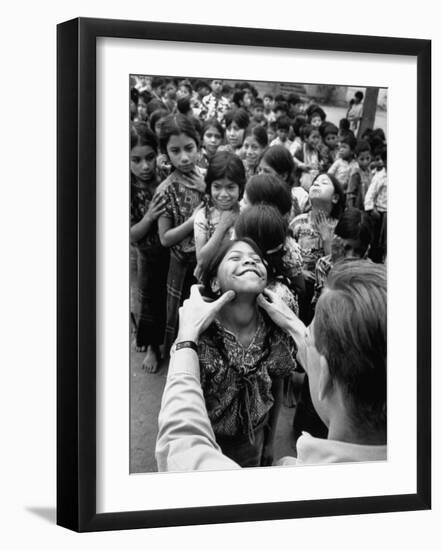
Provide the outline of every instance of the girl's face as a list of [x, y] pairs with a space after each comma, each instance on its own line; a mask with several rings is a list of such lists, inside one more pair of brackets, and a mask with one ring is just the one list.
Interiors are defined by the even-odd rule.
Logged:
[[245, 130], [239, 127], [237, 123], [233, 121], [226, 129], [226, 138], [228, 143], [234, 148], [240, 148], [243, 142]]
[[331, 180], [327, 174], [321, 174], [314, 180], [310, 188], [309, 192], [309, 196], [313, 205], [313, 201], [325, 203], [332, 203], [337, 201], [337, 197], [335, 193], [334, 186]]
[[192, 172], [198, 157], [198, 150], [196, 142], [193, 138], [183, 133], [179, 135], [171, 135], [167, 144], [167, 154], [172, 165], [177, 169], [186, 174]]
[[258, 170], [258, 174], [264, 174], [276, 176], [279, 176], [275, 169], [270, 166], [264, 159], [262, 159], [259, 164]]
[[361, 151], [357, 157], [357, 161], [359, 165], [359, 166], [362, 170], [366, 170], [368, 167], [372, 159], [371, 155], [369, 151]]
[[350, 158], [352, 154], [352, 152], [350, 147], [348, 144], [344, 143], [341, 142], [339, 145], [339, 154], [342, 159], [346, 160]]
[[215, 154], [218, 148], [221, 144], [222, 138], [221, 134], [216, 127], [209, 127], [204, 133], [203, 140], [203, 144], [208, 153]]
[[321, 139], [320, 134], [318, 130], [313, 130], [307, 138], [307, 142], [312, 148], [317, 149], [320, 143]]
[[311, 120], [311, 125], [316, 128], [320, 128], [318, 127], [321, 126], [322, 122], [322, 120], [320, 116], [316, 115], [314, 115]]
[[378, 171], [382, 170], [383, 167], [384, 169], [384, 162], [381, 155], [376, 155], [373, 163], [375, 167]]
[[267, 272], [261, 257], [247, 243], [239, 241], [233, 244], [224, 257], [219, 266], [216, 278], [212, 282], [212, 290], [224, 292], [228, 290], [233, 290], [238, 294], [252, 294], [256, 296], [260, 294], [266, 286], [267, 282]]
[[166, 99], [170, 100], [174, 100], [176, 97], [176, 89], [177, 91], [175, 84], [171, 83], [168, 83], [165, 88], [164, 95]]
[[246, 161], [249, 166], [257, 166], [259, 158], [262, 153], [264, 149], [258, 142], [254, 136], [249, 136], [245, 138], [243, 145], [243, 149], [245, 156]]
[[331, 149], [335, 149], [337, 146], [338, 142], [338, 138], [337, 134], [330, 133], [325, 136], [324, 141], [328, 148], [329, 147]]
[[214, 206], [219, 210], [232, 210], [239, 200], [239, 188], [238, 184], [226, 178], [213, 181], [211, 185], [211, 196]]
[[246, 109], [250, 109], [253, 103], [253, 96], [251, 93], [247, 92], [246, 92], [243, 99], [244, 105]]
[[189, 89], [186, 87], [188, 86], [180, 86], [177, 91], [177, 99], [186, 98], [190, 98], [191, 95]]
[[147, 107], [145, 103], [140, 101], [138, 104], [137, 111], [138, 119], [142, 121], [146, 121], [148, 117], [147, 112]]
[[151, 146], [145, 145], [141, 145], [132, 147], [130, 157], [130, 165], [131, 171], [137, 181], [144, 183], [150, 182], [154, 177], [156, 166], [156, 152]]

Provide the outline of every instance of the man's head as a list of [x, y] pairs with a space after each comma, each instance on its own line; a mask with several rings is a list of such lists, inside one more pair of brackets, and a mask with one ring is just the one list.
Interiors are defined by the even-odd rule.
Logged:
[[323, 421], [330, 427], [330, 421], [343, 411], [347, 424], [358, 441], [369, 443], [381, 440], [386, 436], [386, 368], [387, 346], [387, 283], [385, 266], [361, 260], [354, 260], [337, 264], [329, 274], [326, 287], [317, 304], [314, 321], [310, 327], [306, 369], [308, 373], [313, 404]]

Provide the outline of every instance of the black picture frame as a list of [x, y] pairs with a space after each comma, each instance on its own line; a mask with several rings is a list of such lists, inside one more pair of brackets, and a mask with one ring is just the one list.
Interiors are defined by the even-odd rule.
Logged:
[[[78, 532], [293, 518], [419, 510], [431, 508], [431, 195], [431, 40], [346, 35], [133, 21], [79, 18], [59, 24], [57, 30], [57, 119], [57, 178], [58, 182], [57, 213], [57, 324], [57, 524]], [[415, 56], [417, 63], [417, 239], [417, 493], [368, 497], [219, 506], [109, 513], [96, 513], [96, 253], [96, 41], [98, 37], [142, 39], [286, 48]]]

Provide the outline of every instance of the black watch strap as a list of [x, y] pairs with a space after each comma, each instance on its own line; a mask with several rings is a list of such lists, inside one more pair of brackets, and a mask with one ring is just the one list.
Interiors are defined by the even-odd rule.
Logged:
[[193, 349], [196, 352], [198, 352], [198, 348], [197, 344], [193, 341], [187, 340], [189, 341], [185, 341], [177, 342], [175, 348], [176, 351], [181, 350], [179, 349], [189, 348]]

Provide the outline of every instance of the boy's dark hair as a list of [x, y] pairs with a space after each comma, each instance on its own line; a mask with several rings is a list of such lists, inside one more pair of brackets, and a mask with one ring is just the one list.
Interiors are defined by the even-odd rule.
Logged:
[[286, 97], [285, 95], [280, 93], [275, 96], [275, 103], [286, 103]]
[[355, 97], [359, 99], [359, 101], [363, 101], [362, 100], [364, 96], [364, 95], [361, 91], [357, 91], [354, 95]]
[[272, 100], [274, 99], [272, 94], [270, 93], [266, 93], [263, 95], [263, 99], [268, 98]]
[[167, 154], [167, 145], [171, 136], [177, 136], [184, 134], [194, 140], [198, 147], [200, 140], [199, 133], [191, 119], [185, 115], [179, 114], [172, 114], [167, 116], [162, 120], [161, 124], [159, 141], [161, 153]]
[[159, 87], [164, 86], [165, 82], [165, 80], [161, 77], [153, 77], [152, 81], [151, 82], [151, 88], [154, 89], [158, 88]]
[[350, 148], [350, 150], [354, 152], [357, 144], [357, 141], [355, 137], [352, 133], [346, 133], [340, 137], [340, 143], [347, 144]]
[[332, 134], [334, 135], [338, 135], [339, 131], [338, 127], [334, 124], [330, 122], [327, 122], [322, 125], [321, 124], [320, 131], [323, 138], [324, 138], [328, 135]]
[[288, 104], [285, 102], [280, 102], [276, 103], [274, 108], [274, 112], [281, 111], [285, 113], [287, 115], [289, 111]]
[[254, 204], [263, 203], [273, 205], [279, 210], [282, 215], [285, 215], [289, 213], [291, 209], [291, 193], [289, 187], [280, 177], [266, 174], [261, 174], [250, 177], [246, 184], [246, 191], [248, 200], [252, 205]]
[[210, 91], [210, 87], [206, 80], [196, 80], [194, 84], [194, 88], [197, 92], [200, 89], [205, 87], [206, 88]]
[[279, 129], [289, 131], [290, 129], [291, 124], [291, 120], [286, 116], [280, 116], [276, 121], [276, 128]]
[[289, 93], [288, 98], [287, 96], [287, 101], [289, 105], [295, 105], [302, 102], [301, 98], [297, 94], [293, 93]]
[[254, 108], [259, 107], [263, 108], [264, 104], [263, 100], [262, 99], [258, 97], [259, 98], [256, 98], [254, 103], [253, 106]]
[[373, 238], [373, 229], [371, 216], [365, 212], [353, 207], [347, 207], [344, 211], [337, 224], [334, 233], [341, 238], [353, 241], [354, 243], [352, 247], [355, 252], [362, 258], [364, 257]]
[[246, 110], [242, 108], [237, 108], [239, 109], [234, 109], [229, 111], [225, 113], [225, 117], [224, 117], [226, 129], [234, 121], [241, 129], [245, 129], [248, 127], [250, 120], [249, 116]]
[[371, 148], [369, 142], [364, 140], [358, 140], [355, 149], [355, 154], [357, 157], [360, 153], [364, 152], [368, 152], [367, 151], [371, 153]]
[[240, 158], [236, 155], [228, 151], [218, 151], [210, 161], [205, 178], [206, 186], [206, 193], [211, 194], [211, 186], [214, 181], [220, 180], [225, 178], [237, 184], [239, 188], [239, 201], [243, 197], [246, 180], [245, 168]]
[[147, 123], [139, 121], [131, 123], [130, 129], [130, 145], [131, 149], [136, 146], [150, 146], [156, 152], [158, 152], [158, 143], [156, 135], [151, 131]]
[[247, 237], [237, 238], [233, 240], [229, 240], [225, 239], [216, 253], [209, 262], [207, 267], [203, 272], [201, 278], [202, 284], [204, 288], [203, 291], [204, 296], [215, 299], [219, 296], [211, 289], [211, 284], [213, 280], [217, 275], [218, 269], [223, 259], [230, 249], [238, 242], [244, 242], [249, 245], [260, 258], [266, 267], [264, 254], [258, 245], [251, 239]]
[[327, 279], [326, 290], [320, 297], [316, 306], [314, 328], [315, 345], [319, 353], [327, 359], [331, 379], [337, 383], [341, 389], [356, 429], [360, 428], [361, 434], [378, 431], [385, 432], [386, 428], [387, 390], [387, 373], [386, 369], [387, 351], [387, 279], [385, 266], [362, 260], [338, 262], [330, 272]]
[[271, 278], [287, 275], [283, 260], [285, 252], [284, 245], [287, 236], [288, 224], [286, 220], [275, 206], [261, 203], [249, 207], [242, 212], [236, 222], [234, 227], [237, 238], [248, 237], [258, 244], [264, 255], [268, 268], [268, 273]]

